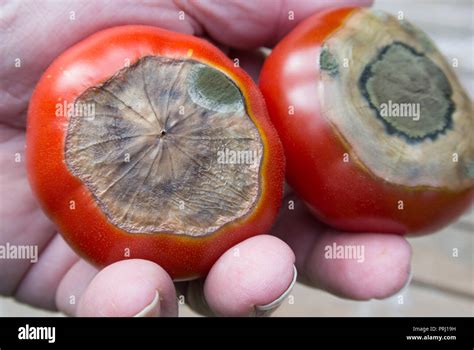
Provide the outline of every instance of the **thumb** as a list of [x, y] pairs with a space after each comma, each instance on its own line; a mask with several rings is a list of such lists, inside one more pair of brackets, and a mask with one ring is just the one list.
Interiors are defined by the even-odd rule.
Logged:
[[176, 295], [173, 283], [168, 274], [157, 264], [144, 260], [135, 259], [117, 262], [105, 268], [97, 274], [87, 287], [78, 304], [76, 312], [77, 316], [123, 317], [140, 316], [148, 317], [159, 316], [177, 316], [177, 308]]

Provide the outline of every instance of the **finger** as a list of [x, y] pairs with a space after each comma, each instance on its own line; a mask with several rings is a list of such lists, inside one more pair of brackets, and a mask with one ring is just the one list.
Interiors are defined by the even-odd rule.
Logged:
[[204, 314], [216, 314], [222, 316], [255, 316], [268, 315], [278, 307], [291, 290], [296, 279], [296, 271], [294, 267], [294, 255], [288, 245], [273, 236], [263, 235], [250, 238], [240, 243], [222, 255], [211, 269], [204, 282], [198, 281], [189, 283], [186, 299], [192, 308]]
[[338, 1], [328, 0], [285, 0], [274, 1], [270, 0], [260, 1], [248, 1], [234, 0], [222, 2], [217, 0], [201, 1], [174, 0], [176, 3], [200, 23], [211, 37], [220, 42], [233, 47], [244, 49], [262, 46], [270, 47], [274, 45], [298, 23], [312, 14], [332, 7], [351, 6], [369, 6], [373, 1], [363, 0], [342, 0]]
[[60, 235], [56, 234], [41, 254], [39, 260], [32, 265], [28, 272], [23, 278], [16, 291], [15, 296], [17, 300], [43, 308], [51, 310], [56, 310], [55, 292], [65, 274], [79, 259], [79, 258], [66, 243]]
[[[408, 281], [410, 274], [411, 249], [407, 241], [401, 236], [389, 234], [362, 233], [345, 233], [337, 232], [319, 223], [295, 196], [286, 197], [278, 222], [274, 228], [273, 233], [287, 242], [296, 254], [296, 265], [306, 283], [328, 291], [339, 296], [358, 300], [379, 299], [385, 298], [399, 291]], [[342, 256], [331, 255], [335, 250], [340, 252], [344, 249]], [[288, 206], [288, 201], [293, 201], [292, 205]], [[357, 257], [362, 254], [362, 258]]]
[[63, 277], [55, 293], [55, 300], [57, 309], [66, 314], [72, 316], [77, 314], [77, 306], [80, 299], [86, 289], [95, 276], [101, 271], [81, 258], [71, 267]]
[[[381, 299], [386, 298], [396, 293], [406, 284], [410, 274], [410, 267], [411, 251], [408, 243], [402, 236], [387, 234], [363, 234], [341, 233], [326, 231], [318, 239], [307, 259], [305, 272], [313, 284], [332, 293], [340, 296], [358, 300]], [[342, 253], [343, 258], [335, 258], [338, 250], [346, 249], [350, 248], [349, 252]]]
[[[177, 316], [177, 308], [176, 295], [173, 283], [168, 274], [158, 265], [149, 261], [136, 259], [117, 262], [103, 269], [94, 277], [81, 296], [75, 311], [76, 316], [126, 317], [135, 316]], [[71, 281], [70, 290], [77, 290], [77, 285], [74, 285], [72, 277], [67, 278]], [[66, 290], [69, 286], [61, 286]], [[69, 292], [62, 291], [66, 296]]]
[[[0, 246], [27, 247], [37, 249], [38, 255], [42, 252], [55, 234], [56, 230], [54, 226], [39, 208], [31, 192], [26, 176], [24, 151], [25, 147], [25, 131], [0, 127], [0, 166], [1, 170], [0, 175]], [[30, 259], [0, 259], [0, 294], [10, 295], [14, 294], [23, 277], [32, 266]]]

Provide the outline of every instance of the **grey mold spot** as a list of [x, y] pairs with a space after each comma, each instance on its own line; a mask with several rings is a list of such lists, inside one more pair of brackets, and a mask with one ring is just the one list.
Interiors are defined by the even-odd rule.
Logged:
[[[455, 105], [451, 98], [452, 90], [450, 83], [441, 69], [429, 58], [422, 53], [415, 51], [412, 47], [400, 42], [395, 42], [380, 50], [378, 55], [364, 70], [359, 80], [359, 88], [378, 118], [383, 122], [388, 133], [397, 135], [412, 143], [421, 142], [427, 139], [435, 139], [452, 126], [452, 115], [455, 109]], [[419, 118], [388, 115], [382, 113], [382, 106], [395, 105], [401, 108], [406, 105], [419, 106]]]
[[338, 74], [338, 64], [335, 58], [326, 45], [324, 45], [321, 50], [319, 61], [320, 61], [320, 68], [325, 71], [332, 77], [336, 77]]

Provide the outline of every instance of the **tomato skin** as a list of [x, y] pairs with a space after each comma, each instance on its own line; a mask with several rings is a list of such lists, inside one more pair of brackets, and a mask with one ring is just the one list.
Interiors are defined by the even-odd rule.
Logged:
[[[387, 182], [375, 176], [353, 162], [341, 162], [350, 145], [344, 144], [329, 123], [322, 115], [318, 97], [320, 71], [317, 63], [321, 48], [327, 37], [340, 27], [351, 14], [360, 8], [345, 8], [316, 14], [299, 25], [278, 44], [265, 62], [260, 78], [260, 87], [266, 101], [270, 117], [278, 131], [285, 150], [287, 169], [286, 174], [288, 182], [318, 218], [327, 224], [341, 230], [356, 232], [375, 232], [405, 234], [420, 234], [432, 232], [446, 225], [455, 219], [471, 204], [474, 197], [474, 191], [472, 187], [459, 192], [442, 189], [415, 187], [406, 187]], [[403, 201], [403, 210], [399, 210], [398, 205], [399, 201]], [[289, 108], [293, 108], [294, 115], [289, 114]]]
[[[276, 131], [269, 120], [263, 99], [257, 87], [243, 70], [234, 68], [233, 62], [208, 42], [194, 37], [147, 26], [124, 26], [105, 30], [95, 34], [72, 47], [55, 60], [42, 76], [30, 102], [27, 129], [27, 167], [30, 184], [42, 208], [55, 223], [66, 240], [80, 255], [98, 266], [103, 266], [125, 258], [139, 258], [151, 260], [159, 264], [175, 279], [190, 279], [204, 275], [220, 255], [237, 243], [249, 237], [268, 232], [278, 212], [281, 202], [285, 168], [283, 150]], [[177, 58], [189, 57], [208, 64], [230, 76], [241, 90], [247, 102], [248, 111], [260, 133], [265, 146], [261, 169], [261, 194], [253, 211], [246, 216], [226, 225], [216, 232], [203, 238], [197, 238], [166, 234], [131, 234], [120, 229], [109, 222], [84, 184], [69, 172], [65, 162], [64, 149], [69, 117], [55, 116], [55, 104], [64, 101], [72, 102], [89, 87], [97, 85], [109, 78], [127, 63], [132, 64], [142, 57], [148, 55], [160, 55]]]

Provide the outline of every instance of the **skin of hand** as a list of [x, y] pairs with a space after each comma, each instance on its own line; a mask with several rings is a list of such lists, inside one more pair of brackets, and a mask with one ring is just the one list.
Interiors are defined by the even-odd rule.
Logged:
[[[36, 203], [27, 182], [24, 157], [26, 112], [30, 96], [41, 74], [57, 55], [75, 43], [104, 28], [127, 24], [144, 24], [208, 38], [232, 57], [238, 57], [241, 66], [256, 78], [263, 59], [256, 47], [272, 47], [299, 22], [313, 13], [333, 6], [356, 5], [369, 6], [371, 1], [287, 0], [246, 1], [242, 0], [225, 1], [125, 1], [27, 1], [0, 1], [0, 83], [0, 244], [38, 245], [39, 259], [34, 265], [27, 260], [0, 260], [0, 293], [34, 306], [80, 316], [177, 316], [179, 295], [196, 311], [209, 315], [243, 316], [268, 314], [277, 307], [282, 295], [287, 295], [294, 278], [294, 264], [302, 282], [342, 297], [360, 300], [389, 297], [406, 284], [410, 274], [411, 248], [403, 237], [387, 234], [354, 234], [337, 232], [317, 222], [291, 191], [287, 191], [277, 223], [269, 234], [254, 237], [240, 243], [220, 257], [205, 279], [174, 284], [168, 274], [154, 262], [136, 259], [118, 262], [99, 270], [78, 257], [64, 241]], [[363, 263], [352, 260], [330, 260], [324, 258], [324, 246], [339, 243], [365, 246], [365, 259]], [[295, 20], [288, 20], [288, 11], [293, 11]], [[15, 67], [15, 58], [21, 58], [21, 67]], [[21, 156], [21, 162], [14, 162], [17, 154]], [[180, 11], [184, 11], [184, 19], [180, 19]], [[289, 203], [294, 203], [294, 209], [290, 209]]]

